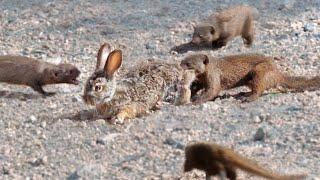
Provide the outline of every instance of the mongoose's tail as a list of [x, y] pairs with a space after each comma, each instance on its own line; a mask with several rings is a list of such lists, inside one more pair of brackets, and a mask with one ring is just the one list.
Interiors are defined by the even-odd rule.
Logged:
[[301, 180], [306, 178], [306, 175], [280, 175], [272, 172], [266, 169], [259, 166], [254, 162], [239, 155], [231, 150], [227, 150], [224, 156], [228, 162], [229, 161], [232, 164], [238, 168], [250, 173], [269, 179], [278, 180]]
[[320, 76], [316, 76], [311, 78], [304, 77], [302, 76], [295, 76], [297, 77], [291, 76], [284, 76], [282, 83], [279, 85], [287, 89], [290, 89], [297, 92], [301, 92], [306, 90], [311, 91], [315, 90], [320, 89]]

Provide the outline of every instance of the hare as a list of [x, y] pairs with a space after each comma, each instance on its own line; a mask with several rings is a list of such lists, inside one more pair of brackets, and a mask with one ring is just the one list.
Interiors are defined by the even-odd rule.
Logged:
[[95, 105], [99, 115], [113, 123], [118, 123], [122, 124], [126, 119], [131, 119], [140, 115], [144, 114], [155, 107], [160, 101], [170, 101], [170, 93], [175, 93], [175, 86], [182, 77], [182, 69], [179, 64], [159, 62], [152, 60], [138, 64], [139, 65], [133, 67], [119, 77], [116, 75], [122, 64], [122, 51], [117, 49], [112, 51], [110, 44], [103, 44], [98, 51], [97, 59], [97, 63], [95, 71], [87, 81], [85, 87], [83, 98], [87, 104]]

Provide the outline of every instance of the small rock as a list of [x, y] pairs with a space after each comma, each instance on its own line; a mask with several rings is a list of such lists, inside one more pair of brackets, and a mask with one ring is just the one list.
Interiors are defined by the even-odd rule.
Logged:
[[258, 116], [254, 116], [253, 119], [254, 122], [257, 123], [261, 123], [262, 121], [262, 119]]
[[83, 100], [79, 97], [72, 97], [71, 101], [72, 99], [72, 102], [76, 103], [74, 102], [81, 102]]
[[164, 144], [166, 144], [178, 149], [184, 149], [184, 145], [180, 142], [175, 140], [170, 137], [168, 138], [164, 141]]
[[98, 179], [102, 178], [100, 177], [102, 172], [101, 165], [95, 164], [91, 164], [87, 165], [83, 165], [83, 166], [79, 168], [74, 172], [67, 178], [68, 180], [81, 179]]
[[96, 141], [97, 144], [106, 145], [107, 143], [107, 139], [104, 137], [99, 137]]
[[2, 171], [3, 174], [5, 175], [9, 175], [13, 173], [13, 169], [5, 166], [3, 166]]
[[289, 36], [286, 34], [281, 34], [283, 35], [276, 36], [276, 40], [278, 41], [286, 39], [288, 39]]
[[146, 49], [156, 49], [156, 44], [151, 42], [150, 42], [145, 45]]
[[201, 110], [209, 109], [208, 108], [208, 104], [206, 103], [204, 103], [200, 105]]
[[310, 23], [306, 24], [303, 28], [304, 31], [307, 32], [312, 32], [316, 29], [314, 25], [312, 24], [308, 24]]
[[35, 160], [30, 162], [31, 165], [35, 167], [42, 165], [46, 165], [48, 162], [48, 160], [47, 156], [44, 156], [44, 157], [36, 159]]
[[258, 128], [258, 129], [255, 134], [254, 137], [254, 141], [264, 141], [265, 137], [266, 136], [264, 131], [263, 128]]
[[46, 122], [44, 121], [42, 121], [40, 125], [43, 129], [44, 128], [46, 127]]
[[37, 121], [37, 118], [33, 115], [32, 114], [29, 118], [30, 121], [33, 122]]
[[95, 121], [97, 124], [102, 125], [106, 124], [106, 120], [103, 119], [99, 119]]
[[263, 23], [263, 27], [267, 29], [272, 29], [276, 27], [276, 23], [274, 22], [268, 22], [264, 24]]

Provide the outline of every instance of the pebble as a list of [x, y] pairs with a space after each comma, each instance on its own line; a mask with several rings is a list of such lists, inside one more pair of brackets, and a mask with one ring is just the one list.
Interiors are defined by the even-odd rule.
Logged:
[[36, 159], [30, 162], [31, 165], [36, 167], [37, 166], [45, 165], [48, 164], [48, 160], [47, 156], [44, 156], [44, 157]]
[[263, 128], [258, 128], [258, 129], [255, 134], [254, 137], [254, 141], [264, 141], [265, 137], [266, 136]]
[[184, 145], [180, 142], [169, 137], [170, 138], [165, 139], [164, 144], [166, 144], [178, 149], [184, 149]]
[[309, 24], [305, 24], [303, 27], [303, 30], [306, 32], [312, 32], [316, 29], [315, 25], [308, 23]]
[[152, 49], [150, 50], [156, 49], [156, 46], [158, 46], [154, 43], [150, 43], [152, 42], [148, 43], [145, 45], [146, 49]]
[[257, 123], [261, 123], [262, 121], [262, 119], [258, 116], [254, 116], [253, 119], [254, 122]]
[[36, 121], [37, 121], [37, 120], [36, 116], [32, 115], [29, 117], [29, 119], [32, 123]]

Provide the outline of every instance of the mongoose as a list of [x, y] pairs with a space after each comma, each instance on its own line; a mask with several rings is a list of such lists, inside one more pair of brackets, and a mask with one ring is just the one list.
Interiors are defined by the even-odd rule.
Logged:
[[222, 180], [226, 177], [231, 180], [236, 180], [237, 177], [236, 170], [238, 168], [247, 172], [266, 178], [276, 180], [296, 180], [305, 179], [307, 175], [281, 175], [271, 172], [264, 168], [258, 165], [254, 162], [242, 156], [230, 149], [220, 146], [216, 144], [204, 142], [200, 142], [189, 145], [185, 148], [185, 153], [184, 172], [188, 172], [194, 169], [205, 171], [206, 175], [206, 179], [210, 179], [212, 175], [213, 176], [219, 175]]
[[221, 47], [226, 45], [228, 41], [232, 40], [235, 37], [241, 35], [244, 41], [247, 46], [251, 46], [254, 38], [254, 19], [258, 19], [258, 13], [257, 9], [244, 5], [239, 6], [235, 6], [221, 11], [208, 17], [205, 21], [197, 25], [194, 29], [193, 37], [191, 42], [197, 45], [211, 45]]
[[211, 100], [218, 96], [220, 91], [238, 87], [241, 86], [248, 86], [251, 90], [243, 100], [248, 102], [253, 101], [260, 97], [264, 91], [273, 88], [283, 88], [286, 90], [292, 90], [296, 92], [301, 92], [305, 90], [315, 90], [320, 88], [320, 76], [317, 76], [310, 78], [299, 76], [296, 77], [287, 75], [279, 71], [274, 63], [274, 58], [257, 54], [250, 54], [226, 56], [219, 59], [202, 54], [195, 55], [191, 55], [182, 60], [180, 65], [185, 69], [194, 69], [197, 77], [196, 81], [204, 86], [204, 91], [199, 97], [194, 100], [194, 104], [200, 103]]
[[177, 93], [177, 97], [175, 99], [175, 105], [181, 105], [190, 103], [192, 91], [191, 93], [191, 86], [194, 81], [196, 77], [194, 70], [186, 70], [183, 75], [182, 80], [178, 83], [177, 88], [178, 89]]
[[42, 86], [49, 84], [65, 83], [78, 85], [77, 77], [79, 76], [80, 72], [76, 67], [70, 64], [63, 64], [55, 65], [47, 62], [43, 62], [30, 58], [22, 56], [12, 56], [6, 55], [8, 56], [0, 56], [0, 82], [3, 82], [12, 84], [25, 85], [29, 86], [38, 92], [45, 96], [53, 95], [54, 93], [50, 93], [43, 90]]

